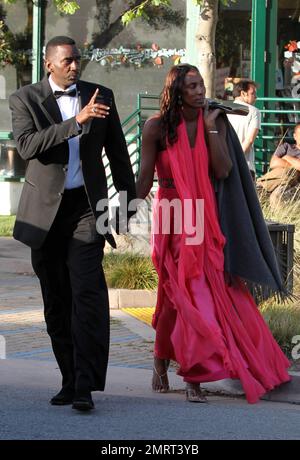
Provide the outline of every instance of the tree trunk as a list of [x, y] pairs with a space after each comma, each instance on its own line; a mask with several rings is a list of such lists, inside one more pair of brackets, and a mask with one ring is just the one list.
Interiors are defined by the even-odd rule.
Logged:
[[99, 32], [100, 34], [104, 32], [108, 28], [110, 24], [110, 20], [111, 6], [112, 0], [96, 0], [96, 4], [97, 12], [95, 16], [96, 21], [97, 20]]
[[[113, 38], [123, 31], [125, 27], [121, 19], [126, 10], [126, 7], [122, 12], [119, 17], [115, 19], [111, 24], [110, 20], [111, 6], [114, 0], [96, 0], [97, 14], [96, 12], [95, 19], [97, 20], [99, 32], [95, 33], [93, 37], [92, 43], [95, 48], [103, 48], [108, 45]], [[144, 0], [135, 0], [135, 2], [130, 6], [134, 7], [141, 4]]]
[[205, 0], [200, 8], [199, 19], [196, 36], [195, 38], [197, 42], [197, 65], [205, 82], [206, 90], [206, 95], [209, 97], [215, 97], [215, 78], [216, 68], [215, 45], [215, 39], [216, 27], [218, 19], [218, 8], [219, 0]]

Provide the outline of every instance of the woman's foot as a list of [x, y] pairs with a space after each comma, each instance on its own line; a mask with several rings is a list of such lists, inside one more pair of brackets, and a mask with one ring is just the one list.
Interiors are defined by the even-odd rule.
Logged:
[[186, 400], [190, 402], [202, 403], [206, 403], [208, 399], [204, 396], [200, 387], [200, 384], [196, 383], [187, 383], [186, 386]]
[[169, 384], [167, 371], [169, 366], [169, 360], [162, 359], [154, 357], [153, 371], [152, 386], [152, 390], [156, 392], [164, 393], [168, 391], [169, 391]]

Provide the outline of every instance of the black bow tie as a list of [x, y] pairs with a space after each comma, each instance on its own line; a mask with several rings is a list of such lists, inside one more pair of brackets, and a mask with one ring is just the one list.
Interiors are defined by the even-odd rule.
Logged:
[[76, 97], [77, 93], [76, 88], [75, 88], [70, 91], [54, 91], [54, 94], [53, 92], [55, 99], [61, 98], [59, 97], [64, 96]]

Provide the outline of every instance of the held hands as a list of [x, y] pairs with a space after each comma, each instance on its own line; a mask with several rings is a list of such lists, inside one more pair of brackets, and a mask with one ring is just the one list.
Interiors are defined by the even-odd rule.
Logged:
[[204, 124], [206, 132], [208, 133], [212, 132], [217, 131], [216, 124], [216, 120], [222, 111], [221, 109], [215, 109], [209, 108], [208, 100], [206, 100], [205, 103], [203, 112], [204, 118]]
[[76, 117], [76, 121], [81, 125], [85, 124], [93, 118], [106, 118], [109, 114], [110, 107], [96, 101], [99, 91], [98, 87], [87, 105], [84, 107]]

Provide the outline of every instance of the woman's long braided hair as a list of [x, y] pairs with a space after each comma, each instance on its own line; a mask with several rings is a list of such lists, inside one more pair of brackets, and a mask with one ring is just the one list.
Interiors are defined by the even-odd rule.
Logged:
[[182, 102], [182, 93], [185, 77], [188, 72], [193, 71], [200, 72], [196, 67], [189, 64], [181, 64], [176, 66], [171, 67], [167, 75], [164, 88], [163, 89], [160, 98], [160, 103], [161, 125], [162, 136], [161, 140], [164, 145], [167, 140], [172, 146], [177, 140], [177, 128], [181, 120]]

